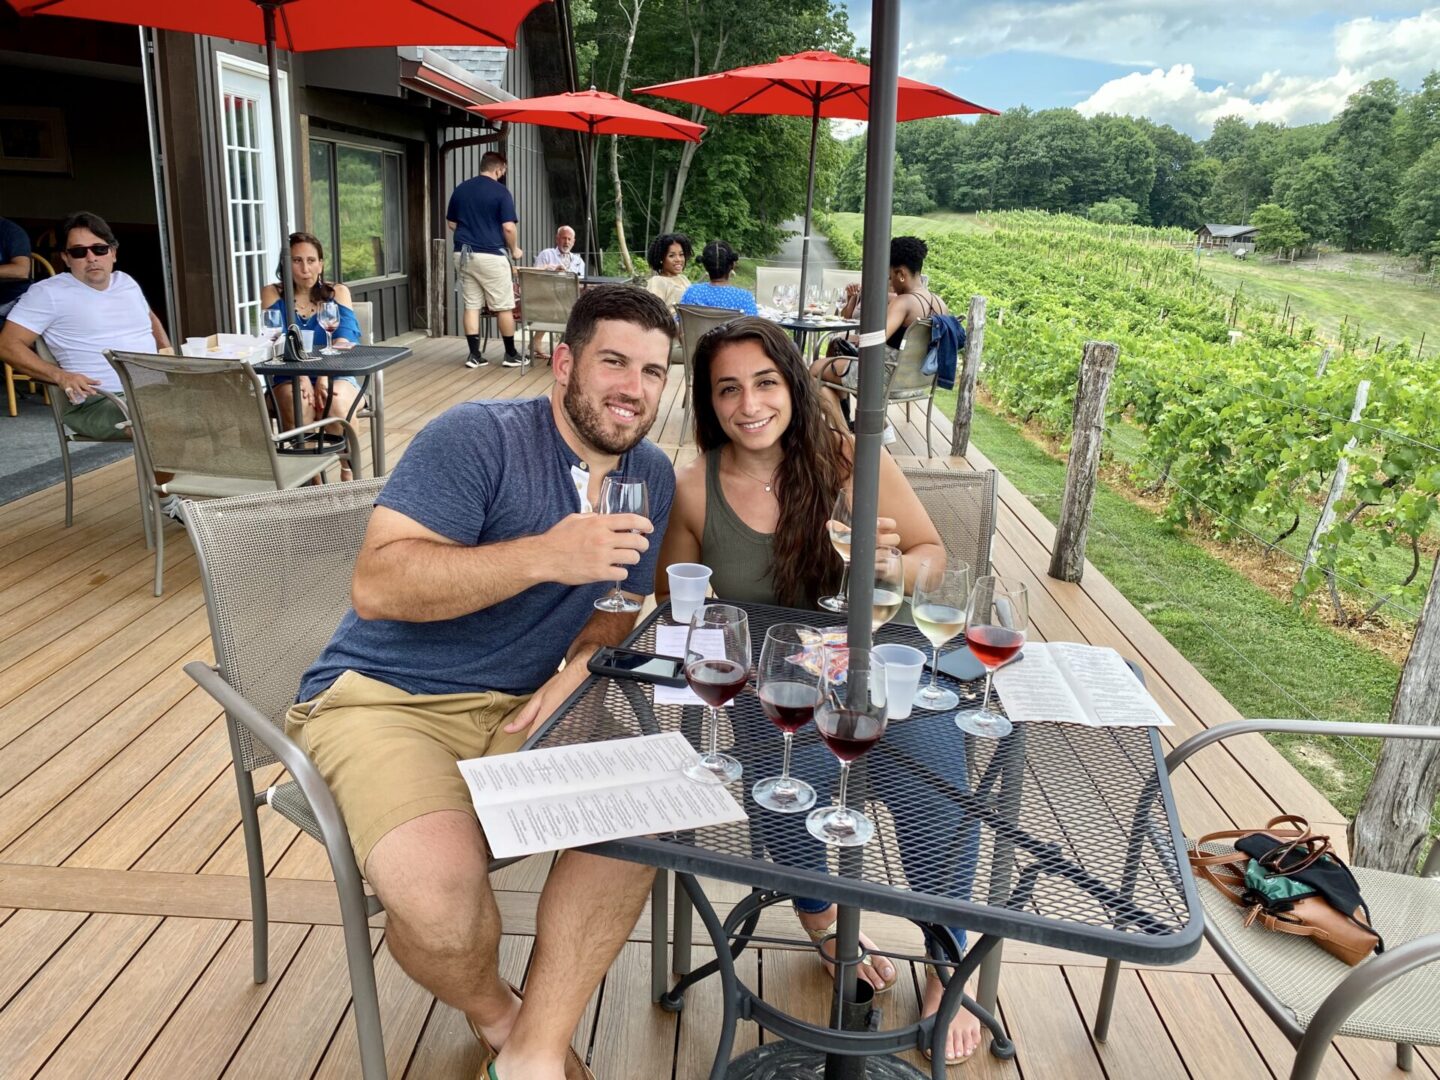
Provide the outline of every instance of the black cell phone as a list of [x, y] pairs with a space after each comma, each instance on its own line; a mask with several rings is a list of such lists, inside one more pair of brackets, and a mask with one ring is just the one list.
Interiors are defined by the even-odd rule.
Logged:
[[683, 661], [679, 658], [663, 656], [622, 648], [602, 647], [593, 654], [588, 663], [588, 670], [593, 673], [610, 677], [631, 679], [675, 687], [686, 686]]
[[[983, 667], [966, 645], [941, 655], [938, 670], [942, 673], [961, 681], [969, 681], [983, 678], [985, 673]], [[927, 658], [925, 667], [932, 667], [931, 661]]]

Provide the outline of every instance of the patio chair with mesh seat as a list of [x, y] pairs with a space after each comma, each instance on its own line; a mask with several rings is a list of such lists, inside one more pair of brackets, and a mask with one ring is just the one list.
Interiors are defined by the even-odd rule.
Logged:
[[[1407, 1072], [1413, 1065], [1413, 1045], [1440, 1046], [1440, 844], [1435, 844], [1419, 876], [1351, 867], [1386, 948], [1352, 968], [1305, 938], [1267, 930], [1257, 921], [1247, 926], [1244, 912], [1203, 879], [1196, 882], [1205, 913], [1205, 937], [1218, 955], [1296, 1049], [1290, 1080], [1314, 1080], [1334, 1037], [1343, 1036], [1395, 1042], [1398, 1066]], [[1232, 736], [1261, 732], [1360, 738], [1440, 739], [1440, 727], [1263, 719], [1228, 722], [1189, 737], [1166, 756], [1166, 771], [1172, 773], [1196, 751]], [[1113, 960], [1107, 964], [1094, 1030], [1098, 1041], [1107, 1039], [1121, 964]], [[1233, 850], [1223, 844], [1205, 845], [1213, 854]]]
[[[327, 470], [347, 458], [358, 479], [363, 466], [354, 427], [343, 419], [325, 418], [274, 434], [267, 409], [264, 385], [249, 362], [107, 351], [105, 355], [120, 376], [141, 468], [151, 480], [149, 503], [155, 547], [155, 596], [163, 594], [164, 542], [161, 497], [216, 498], [297, 487], [324, 476]], [[280, 445], [335, 423], [341, 427], [344, 441], [334, 448], [300, 453], [280, 453]], [[164, 484], [153, 479], [156, 472], [172, 475]]]
[[991, 552], [996, 515], [996, 495], [997, 475], [994, 469], [979, 471], [904, 469], [903, 472], [936, 528], [949, 558], [962, 560], [968, 564], [974, 577], [990, 573]]
[[682, 421], [680, 441], [684, 441], [688, 427], [693, 424], [691, 401], [691, 386], [694, 356], [699, 340], [708, 330], [733, 320], [740, 314], [732, 309], [690, 304], [680, 304], [675, 308], [679, 318], [679, 338], [683, 363], [684, 381], [682, 392]]
[[[932, 457], [932, 420], [937, 373], [926, 374], [923, 369], [930, 348], [932, 323], [929, 319], [919, 319], [907, 328], [898, 349], [886, 350], [886, 404], [904, 403], [906, 407], [906, 420], [909, 421], [911, 403], [926, 401], [925, 423], [926, 457]], [[847, 395], [858, 396], [858, 372], [853, 357], [846, 375], [839, 383], [825, 382], [826, 388]]]
[[518, 315], [518, 328], [528, 341], [522, 353], [525, 366], [529, 365], [534, 348], [536, 334], [564, 334], [570, 311], [579, 296], [579, 276], [568, 272], [527, 268], [517, 268], [520, 308]]

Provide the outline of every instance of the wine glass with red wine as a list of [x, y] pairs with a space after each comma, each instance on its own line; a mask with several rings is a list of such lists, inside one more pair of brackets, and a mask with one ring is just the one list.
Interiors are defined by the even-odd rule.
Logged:
[[887, 726], [886, 672], [884, 662], [872, 653], [852, 652], [847, 670], [832, 681], [829, 677], [828, 655], [822, 684], [823, 700], [815, 715], [816, 731], [840, 763], [840, 782], [836, 805], [813, 810], [807, 817], [807, 830], [816, 838], [831, 846], [860, 846], [873, 836], [874, 824], [866, 815], [847, 806], [847, 793], [850, 765], [879, 741]]
[[764, 714], [784, 735], [784, 751], [781, 775], [759, 780], [752, 789], [752, 796], [758, 805], [779, 813], [795, 813], [810, 809], [817, 800], [817, 794], [810, 784], [790, 776], [791, 753], [794, 734], [812, 720], [821, 700], [821, 682], [825, 658], [821, 631], [801, 624], [779, 623], [767, 629], [757, 673], [757, 691]]
[[966, 611], [965, 642], [986, 670], [986, 681], [983, 701], [980, 708], [958, 713], [954, 721], [962, 731], [979, 736], [997, 738], [1010, 734], [1013, 724], [1002, 714], [990, 707], [994, 671], [1016, 655], [1024, 643], [1028, 626], [1028, 596], [1026, 586], [1018, 581], [994, 575], [977, 577]]
[[727, 783], [740, 779], [742, 764], [732, 756], [718, 751], [719, 708], [732, 700], [746, 686], [751, 664], [751, 642], [746, 612], [732, 605], [706, 604], [697, 611], [690, 624], [685, 653], [685, 675], [688, 687], [707, 705], [708, 749], [694, 758], [683, 770], [690, 779], [705, 783]]

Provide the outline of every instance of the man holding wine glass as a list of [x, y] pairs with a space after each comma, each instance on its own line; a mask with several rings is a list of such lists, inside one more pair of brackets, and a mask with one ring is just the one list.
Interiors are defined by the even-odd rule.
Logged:
[[[433, 421], [416, 437], [380, 494], [355, 569], [351, 610], [303, 681], [286, 728], [313, 759], [340, 804], [360, 867], [388, 910], [387, 944], [403, 969], [436, 996], [466, 1013], [494, 1080], [573, 1080], [591, 1075], [569, 1046], [575, 1024], [645, 904], [653, 869], [573, 851], [563, 853], [549, 876], [538, 908], [535, 950], [524, 1000], [497, 975], [501, 920], [487, 878], [487, 847], [456, 761], [514, 750], [582, 683], [595, 648], [621, 643], [634, 626], [636, 604], [598, 605], [612, 587], [631, 603], [650, 592], [675, 485], [668, 457], [643, 438], [656, 418], [675, 326], [662, 300], [631, 286], [601, 286], [580, 295], [553, 359], [555, 385], [545, 398], [460, 404]], [[622, 504], [649, 514], [604, 511], [601, 484], [621, 474], [646, 497]]]

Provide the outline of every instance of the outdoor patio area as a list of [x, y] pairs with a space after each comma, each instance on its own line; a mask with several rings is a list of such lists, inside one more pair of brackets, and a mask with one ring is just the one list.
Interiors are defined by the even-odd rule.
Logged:
[[[253, 984], [245, 856], [225, 726], [216, 704], [180, 670], [193, 659], [211, 661], [210, 634], [195, 560], [180, 525], [167, 523], [165, 595], [152, 596], [153, 562], [141, 529], [132, 463], [125, 459], [76, 478], [74, 528], [64, 528], [64, 490], [58, 485], [0, 507], [0, 1078], [356, 1077], [360, 1074], [337, 903], [324, 850], [276, 814], [261, 814], [271, 884], [271, 978]], [[1287, 1075], [1294, 1051], [1208, 947], [1177, 968], [1124, 969], [1112, 1032], [1103, 1047], [1089, 1035], [1105, 962], [1099, 958], [1009, 942], [999, 992], [999, 1011], [1019, 1049], [1015, 1060], [1002, 1063], [983, 1050], [950, 1077], [1266, 1080]], [[1047, 577], [1052, 524], [1002, 477], [993, 556], [996, 571], [1027, 582], [1035, 637], [1109, 645], [1136, 662], [1175, 726], [1159, 731], [1168, 746], [1238, 714], [1095, 568], [1076, 586]], [[719, 1027], [719, 985], [712, 979], [692, 991], [678, 1016], [650, 1004], [649, 918], [643, 915], [576, 1034], [576, 1045], [600, 1080], [682, 1080], [707, 1075]], [[1208, 750], [1173, 778], [1187, 834], [1258, 824], [1280, 813], [1301, 814], [1343, 846], [1342, 816], [1261, 737], [1253, 734]], [[424, 423], [460, 400], [540, 395], [550, 386], [549, 368], [502, 369], [496, 343], [488, 369], [466, 370], [462, 339], [405, 336], [415, 353], [385, 374], [386, 447], [391, 468]], [[474, 1077], [480, 1052], [461, 1015], [437, 1003], [399, 971], [384, 946], [384, 915], [372, 923], [390, 1076], [419, 1079]], [[745, 980], [797, 1016], [824, 1023], [830, 983], [812, 953], [766, 946], [744, 954]], [[543, 855], [507, 868], [493, 878], [509, 934], [501, 945], [504, 975], [521, 984], [532, 945], [535, 899], [550, 862]], [[1341, 1038], [1321, 1074], [1335, 1080], [1399, 1077], [1393, 1044]], [[988, 469], [980, 447], [963, 457], [925, 458], [922, 409], [913, 423], [894, 405], [895, 457], [905, 467]], [[695, 455], [693, 442], [682, 443], [681, 368], [674, 367], [651, 438], [679, 463]], [[914, 1021], [923, 972], [907, 967], [883, 1006], [886, 1026]], [[920, 933], [900, 920], [868, 915], [863, 929], [881, 945], [915, 953]], [[1421, 1047], [1411, 1077], [1440, 1078], [1440, 1053]], [[794, 919], [782, 910], [767, 913], [761, 933], [796, 934]], [[737, 1053], [753, 1048], [763, 1033], [743, 1023]], [[740, 897], [741, 887], [713, 882], [711, 898]], [[696, 921], [696, 964], [705, 960], [709, 941]]]

